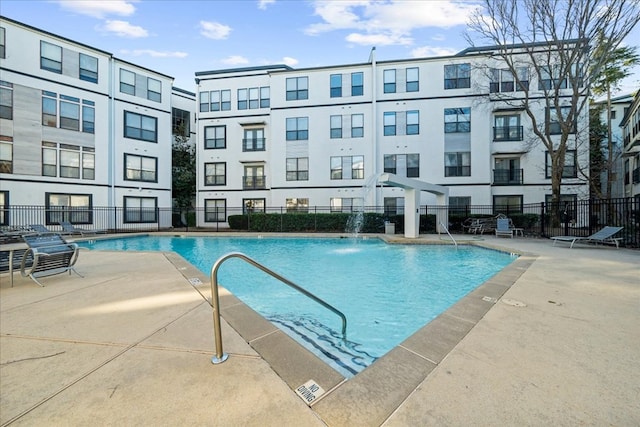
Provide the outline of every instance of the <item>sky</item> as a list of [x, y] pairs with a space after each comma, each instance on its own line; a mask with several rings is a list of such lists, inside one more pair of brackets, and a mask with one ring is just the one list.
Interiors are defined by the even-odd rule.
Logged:
[[[367, 61], [375, 45], [377, 61], [452, 55], [470, 46], [464, 37], [468, 15], [479, 5], [472, 0], [336, 0], [332, 1], [300, 0], [189, 0], [180, 1], [159, 0], [1, 0], [0, 14], [15, 20], [113, 54], [119, 58], [175, 78], [174, 86], [195, 92], [195, 73], [202, 71], [279, 64], [300, 68], [360, 63]], [[619, 96], [640, 89], [640, 67], [635, 67], [632, 76], [624, 81]], [[627, 45], [640, 46], [640, 25], [624, 40]]]

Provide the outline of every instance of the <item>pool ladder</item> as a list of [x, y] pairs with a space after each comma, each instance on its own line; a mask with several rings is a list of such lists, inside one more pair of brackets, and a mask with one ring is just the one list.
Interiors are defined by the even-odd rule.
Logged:
[[216, 354], [211, 360], [213, 364], [218, 364], [227, 360], [228, 355], [223, 352], [220, 316], [217, 272], [223, 262], [231, 258], [239, 258], [268, 274], [320, 304], [336, 314], [342, 319], [342, 330], [343, 340], [346, 340], [346, 333], [347, 321], [345, 315], [334, 307], [306, 290], [254, 260], [244, 254], [237, 252], [231, 252], [219, 258], [212, 267], [211, 274], [211, 289], [213, 313], [214, 333], [216, 349]]
[[448, 229], [443, 222], [440, 222], [440, 224], [442, 227], [446, 232], [449, 236], [453, 242], [456, 248], [457, 249], [458, 249], [458, 245], [456, 241], [450, 233]]

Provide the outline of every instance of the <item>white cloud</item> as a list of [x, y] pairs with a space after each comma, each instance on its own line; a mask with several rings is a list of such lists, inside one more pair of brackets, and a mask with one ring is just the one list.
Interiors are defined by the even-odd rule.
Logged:
[[411, 32], [418, 29], [431, 28], [448, 28], [466, 23], [469, 15], [480, 6], [469, 1], [413, 1], [391, 0], [382, 2], [373, 0], [343, 1], [331, 1], [314, 1], [315, 14], [321, 18], [321, 22], [306, 27], [305, 34], [314, 35], [339, 30], [353, 30], [348, 36], [350, 42], [354, 43], [370, 45], [372, 40], [380, 40], [382, 44], [395, 44], [404, 45], [413, 43]]
[[231, 31], [230, 27], [216, 22], [200, 21], [200, 34], [208, 38], [216, 40], [226, 39], [229, 35]]
[[119, 20], [107, 20], [99, 29], [106, 32], [113, 33], [119, 37], [136, 38], [141, 38], [146, 37], [150, 34], [142, 27], [133, 25], [128, 22]]
[[83, 1], [73, 0], [60, 0], [56, 2], [63, 8], [67, 10], [101, 19], [109, 15], [130, 16], [135, 12], [135, 8], [131, 1], [121, 0], [87, 0]]
[[300, 62], [296, 59], [291, 57], [283, 57], [282, 59], [282, 63], [291, 67], [292, 67], [298, 64]]
[[425, 46], [416, 48], [411, 51], [411, 56], [414, 58], [429, 57], [450, 56], [456, 54], [459, 50], [448, 48], [437, 47], [431, 46]]
[[175, 52], [167, 51], [158, 51], [150, 49], [139, 49], [137, 50], [121, 50], [120, 53], [124, 55], [137, 56], [149, 56], [159, 58], [184, 58], [188, 56], [187, 52], [173, 51]]
[[275, 3], [275, 0], [258, 0], [258, 8], [263, 10], [267, 9], [267, 6]]
[[246, 58], [242, 56], [238, 55], [233, 55], [226, 58], [221, 61], [223, 64], [230, 65], [241, 65], [248, 64], [249, 60]]

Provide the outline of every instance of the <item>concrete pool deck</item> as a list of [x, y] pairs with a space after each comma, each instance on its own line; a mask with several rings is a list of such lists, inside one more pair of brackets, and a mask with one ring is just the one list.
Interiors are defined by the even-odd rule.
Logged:
[[[447, 425], [640, 425], [640, 251], [580, 244], [572, 249], [545, 239], [483, 237], [479, 244], [522, 254], [518, 261], [354, 378], [344, 381], [339, 374], [306, 354], [226, 292], [221, 292], [224, 349], [230, 356], [226, 362], [213, 366], [210, 361], [214, 353], [211, 308], [198, 291], [208, 296], [208, 278], [173, 253], [82, 251], [76, 268], [85, 278], [65, 274], [42, 279], [44, 289], [15, 272], [13, 289], [5, 273], [0, 278], [0, 425], [291, 425], [366, 426]], [[309, 406], [293, 390], [313, 378], [326, 392]], [[422, 236], [411, 243], [444, 243], [438, 236]]]

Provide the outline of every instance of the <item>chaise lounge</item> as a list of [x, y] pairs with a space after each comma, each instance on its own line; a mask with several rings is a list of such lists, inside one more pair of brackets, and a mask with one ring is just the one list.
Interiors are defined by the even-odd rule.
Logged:
[[573, 236], [554, 236], [550, 238], [554, 241], [554, 247], [557, 241], [570, 243], [570, 248], [572, 248], [576, 242], [587, 243], [615, 244], [618, 249], [621, 238], [613, 238], [614, 235], [623, 229], [623, 227], [604, 226], [604, 228], [593, 234], [587, 237]]
[[74, 243], [69, 243], [64, 240], [60, 234], [54, 233], [48, 233], [44, 234], [34, 234], [24, 235], [23, 238], [28, 247], [23, 256], [21, 264], [21, 273], [23, 277], [30, 277], [38, 286], [45, 287], [36, 279], [40, 277], [63, 273], [69, 271], [69, 275], [72, 271], [82, 277], [73, 267], [78, 259], [79, 250], [78, 245]]

